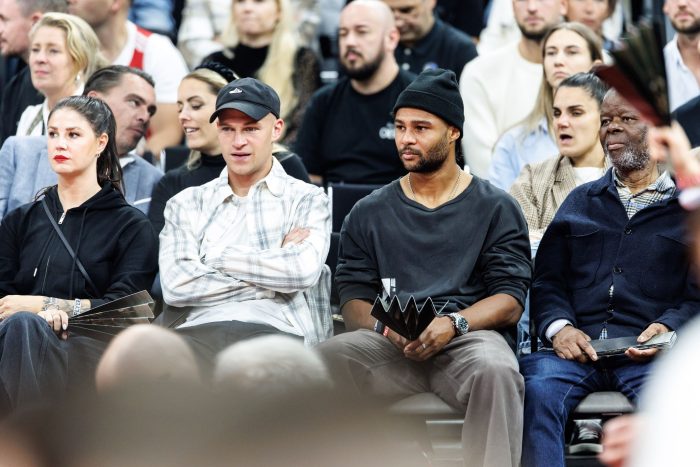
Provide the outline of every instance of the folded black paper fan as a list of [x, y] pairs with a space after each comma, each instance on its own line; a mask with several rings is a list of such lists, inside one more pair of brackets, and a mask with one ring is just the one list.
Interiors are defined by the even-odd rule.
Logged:
[[615, 65], [597, 67], [595, 73], [613, 88], [641, 113], [643, 117], [655, 126], [666, 125], [670, 124], [670, 115], [665, 64], [663, 53], [664, 42], [661, 27], [659, 23], [642, 22], [621, 40], [621, 46], [611, 52], [615, 60]]
[[370, 314], [386, 326], [410, 341], [417, 339], [433, 320], [435, 316], [440, 314], [446, 304], [440, 310], [436, 310], [432, 299], [429, 296], [419, 310], [414, 297], [410, 296], [406, 307], [402, 308], [397, 296], [394, 296], [389, 304], [384, 300], [378, 296], [375, 300]]
[[154, 301], [147, 291], [141, 291], [101, 305], [69, 318], [69, 332], [102, 340], [109, 341], [112, 337], [128, 327], [137, 324], [146, 324], [151, 322], [154, 317], [153, 311]]

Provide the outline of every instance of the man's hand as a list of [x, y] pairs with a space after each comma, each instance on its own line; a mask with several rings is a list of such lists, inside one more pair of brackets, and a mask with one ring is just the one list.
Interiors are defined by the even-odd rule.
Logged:
[[391, 329], [387, 328], [388, 332], [387, 337], [394, 346], [400, 351], [404, 351], [404, 349], [409, 342], [406, 338], [405, 338]]
[[68, 326], [68, 317], [67, 313], [61, 310], [54, 308], [52, 308], [45, 311], [38, 312], [38, 316], [44, 318], [54, 331], [58, 335], [64, 340], [67, 336], [65, 332]]
[[[655, 356], [659, 352], [658, 348], [642, 350], [633, 348], [629, 348], [625, 353], [626, 356], [635, 361], [644, 362], [649, 360]], [[643, 331], [637, 339], [637, 342], [642, 343], [652, 338], [653, 336], [670, 331], [666, 326], [660, 323], [652, 323]]]
[[0, 320], [7, 318], [13, 314], [20, 311], [24, 311], [38, 313], [43, 307], [45, 297], [41, 296], [21, 295], [8, 295], [0, 299]]
[[419, 338], [407, 344], [404, 349], [404, 353], [407, 358], [417, 361], [423, 361], [431, 357], [436, 354], [455, 336], [456, 332], [451, 318], [447, 317], [436, 317], [419, 337]]
[[570, 325], [567, 325], [552, 337], [552, 342], [555, 353], [561, 358], [569, 360], [575, 360], [584, 363], [598, 360], [597, 354], [590, 344], [590, 337], [578, 329]]
[[283, 238], [282, 248], [290, 244], [294, 245], [302, 243], [310, 234], [310, 229], [298, 227], [293, 229]]

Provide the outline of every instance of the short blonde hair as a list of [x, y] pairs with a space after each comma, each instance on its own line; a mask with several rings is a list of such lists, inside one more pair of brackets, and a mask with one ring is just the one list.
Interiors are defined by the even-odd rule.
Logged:
[[51, 27], [56, 28], [64, 32], [66, 41], [66, 48], [74, 64], [76, 77], [80, 72], [84, 73], [83, 80], [87, 80], [96, 70], [108, 65], [108, 63], [100, 51], [100, 41], [88, 23], [79, 17], [64, 13], [53, 12], [44, 14], [41, 18], [32, 28], [29, 35], [32, 40], [38, 30], [43, 27]]

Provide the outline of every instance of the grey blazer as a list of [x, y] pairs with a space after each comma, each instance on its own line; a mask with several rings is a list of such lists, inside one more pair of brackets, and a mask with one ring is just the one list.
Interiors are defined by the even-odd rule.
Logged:
[[0, 150], [0, 219], [16, 208], [33, 200], [40, 189], [57, 184], [57, 177], [50, 166], [48, 158], [46, 136], [28, 136], [22, 137], [12, 136], [7, 139]]

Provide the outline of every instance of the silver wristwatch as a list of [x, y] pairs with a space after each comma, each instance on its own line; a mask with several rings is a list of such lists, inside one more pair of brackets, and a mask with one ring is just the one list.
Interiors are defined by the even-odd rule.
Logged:
[[469, 330], [469, 324], [466, 318], [464, 318], [461, 314], [457, 313], [451, 313], [447, 315], [452, 321], [455, 331], [457, 335], [462, 335], [466, 334]]

